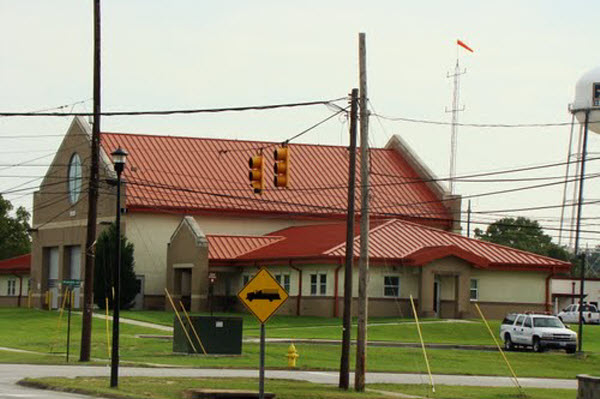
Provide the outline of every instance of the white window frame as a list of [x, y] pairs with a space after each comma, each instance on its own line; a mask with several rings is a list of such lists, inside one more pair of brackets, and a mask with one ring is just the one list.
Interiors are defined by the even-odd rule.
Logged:
[[7, 281], [7, 296], [16, 296], [16, 279], [10, 279], [8, 280]]
[[290, 274], [288, 273], [280, 273], [275, 275], [275, 278], [278, 283], [283, 287], [285, 291], [289, 293], [290, 292], [291, 282]]
[[[327, 273], [321, 272], [311, 273], [309, 283], [310, 281], [310, 296], [326, 296], [327, 292]], [[314, 276], [314, 282], [312, 281]]]
[[[383, 278], [383, 291], [384, 297], [400, 297], [400, 276], [396, 275], [384, 275]], [[397, 284], [386, 284], [386, 279], [397, 279]], [[388, 294], [387, 289], [391, 289], [395, 290], [395, 294], [392, 295]]]
[[[477, 279], [470, 279], [470, 291], [469, 289], [470, 295], [470, 301], [478, 301], [479, 299], [479, 280]], [[473, 283], [475, 283], [474, 285], [473, 287]], [[474, 296], [473, 298], [473, 294], [474, 292]]]

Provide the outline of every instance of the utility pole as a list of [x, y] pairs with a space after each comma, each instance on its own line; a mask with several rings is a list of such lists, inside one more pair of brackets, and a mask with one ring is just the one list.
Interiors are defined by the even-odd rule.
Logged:
[[367, 99], [366, 48], [365, 33], [359, 33], [359, 77], [360, 97], [359, 101], [360, 111], [361, 168], [361, 204], [360, 237], [359, 283], [357, 343], [355, 377], [355, 390], [361, 392], [365, 390], [366, 357], [367, 331], [368, 307], [368, 296], [367, 292], [369, 261], [369, 256], [368, 252], [369, 244], [369, 165], [368, 138], [368, 118]]
[[94, 4], [94, 52], [93, 83], [93, 106], [94, 120], [92, 129], [91, 148], [91, 160], [88, 201], [87, 228], [85, 250], [84, 283], [84, 292], [80, 357], [80, 361], [85, 362], [90, 361], [92, 326], [93, 288], [94, 266], [94, 259], [93, 248], [96, 238], [97, 210], [99, 175], [99, 167], [98, 163], [99, 157], [100, 129], [101, 98], [100, 87], [100, 55], [101, 47], [100, 0], [93, 0]]
[[355, 197], [356, 165], [357, 135], [358, 105], [358, 98], [359, 90], [355, 88], [351, 93], [350, 127], [349, 166], [348, 191], [347, 225], [345, 267], [344, 276], [344, 299], [342, 348], [340, 366], [339, 387], [348, 391], [349, 383], [350, 364], [349, 359], [350, 355], [352, 306], [352, 278], [354, 249]]
[[579, 312], [578, 339], [578, 352], [582, 355], [583, 331], [583, 306], [585, 294], [584, 293], [586, 259], [585, 254], [579, 252], [580, 231], [581, 221], [584, 186], [585, 166], [587, 154], [588, 128], [590, 111], [590, 109], [585, 110], [584, 131], [579, 178], [579, 186], [577, 208], [576, 228], [575, 237], [575, 255], [581, 257], [580, 274]]

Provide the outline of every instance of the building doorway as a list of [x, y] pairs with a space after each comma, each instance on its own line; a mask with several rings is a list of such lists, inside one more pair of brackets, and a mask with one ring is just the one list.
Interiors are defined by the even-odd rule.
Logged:
[[49, 302], [48, 305], [49, 309], [57, 309], [59, 300], [59, 254], [58, 247], [52, 247], [46, 249], [48, 272], [48, 298]]
[[[81, 246], [68, 246], [69, 256], [69, 279], [76, 280], [81, 280]], [[78, 287], [72, 289], [72, 297], [73, 301], [72, 306], [73, 309], [80, 309], [80, 293], [81, 289]]]
[[440, 279], [436, 275], [434, 282], [433, 294], [434, 298], [433, 299], [433, 308], [435, 315], [436, 319], [440, 317], [441, 310], [440, 307], [441, 298], [440, 292], [441, 294], [441, 283]]
[[143, 309], [144, 301], [144, 279], [145, 279], [143, 275], [136, 275], [136, 295], [134, 299], [134, 303], [133, 308], [139, 310]]

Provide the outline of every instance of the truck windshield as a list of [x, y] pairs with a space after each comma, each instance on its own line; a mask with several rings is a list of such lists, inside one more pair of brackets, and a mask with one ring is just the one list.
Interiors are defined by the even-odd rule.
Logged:
[[564, 327], [560, 320], [556, 318], [534, 318], [534, 326], [537, 327], [549, 327], [562, 328]]

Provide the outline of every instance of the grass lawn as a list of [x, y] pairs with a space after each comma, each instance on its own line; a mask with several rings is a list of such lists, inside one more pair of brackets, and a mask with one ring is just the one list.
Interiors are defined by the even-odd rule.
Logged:
[[[0, 350], [0, 361], [5, 363], [12, 362], [52, 363], [54, 358], [56, 363], [64, 363], [64, 357], [48, 355], [65, 352], [66, 332], [66, 321], [57, 329], [58, 313], [28, 309], [0, 308], [0, 341], [3, 346], [40, 352], [40, 355], [24, 355]], [[140, 365], [144, 363], [193, 367], [228, 368], [256, 368], [258, 364], [259, 344], [244, 343], [242, 356], [226, 357], [210, 357], [190, 355], [176, 355], [171, 352], [172, 344], [170, 340], [151, 338], [137, 338], [137, 334], [157, 334], [156, 330], [143, 327], [121, 324], [121, 361]], [[581, 373], [600, 374], [600, 353], [592, 353], [581, 359], [563, 352], [534, 353], [530, 352], [510, 352], [508, 356], [518, 376], [572, 378]], [[509, 375], [499, 353], [493, 351], [430, 350], [428, 352], [433, 372], [442, 374]], [[425, 369], [421, 351], [415, 348], [394, 348], [370, 347], [368, 353], [368, 370], [375, 371], [423, 373]], [[304, 369], [334, 370], [339, 369], [340, 345], [296, 343], [296, 347], [299, 352], [298, 367]], [[92, 341], [92, 358], [105, 363], [108, 358], [104, 320], [94, 319]], [[266, 366], [270, 368], [285, 368], [287, 364], [286, 356], [288, 344], [267, 343]], [[72, 362], [78, 361], [81, 318], [75, 314], [72, 321]], [[444, 330], [437, 330], [442, 325], [449, 331], [464, 324], [435, 324], [433, 331], [440, 336]], [[280, 325], [289, 322], [291, 318], [281, 318]], [[267, 326], [267, 336], [272, 336], [271, 331]]]
[[[181, 392], [187, 388], [231, 389], [258, 391], [258, 380], [254, 379], [234, 378], [218, 378], [214, 379], [202, 378], [168, 378], [120, 377], [119, 382], [119, 388], [117, 392], [125, 398], [178, 399], [182, 397]], [[289, 380], [265, 380], [265, 392], [275, 392], [278, 399], [343, 399], [350, 398], [377, 399], [390, 398], [386, 395], [372, 392], [358, 393], [350, 391], [341, 391], [336, 386]], [[108, 388], [109, 382], [108, 378], [80, 378], [71, 379], [57, 378], [26, 379], [49, 386], [85, 393], [98, 395], [115, 394], [115, 389]]]
[[[428, 386], [420, 385], [371, 384], [367, 386], [367, 391], [363, 393], [358, 393], [351, 391], [341, 391], [336, 386], [289, 380], [278, 380], [273, 379], [265, 381], [265, 391], [275, 393], [278, 399], [338, 399], [354, 398], [371, 399], [390, 398], [390, 396], [379, 391], [400, 393], [442, 399], [525, 399], [576, 399], [576, 390], [536, 389], [529, 388], [525, 390], [526, 397], [520, 396], [516, 388], [465, 387], [437, 386], [435, 394], [431, 392]], [[119, 381], [119, 388], [117, 392], [124, 397], [158, 399], [179, 399], [183, 390], [193, 388], [252, 390], [258, 391], [258, 383], [257, 379], [235, 378], [167, 378], [121, 377]], [[46, 386], [97, 395], [115, 394], [115, 390], [108, 387], [109, 383], [108, 378], [91, 377], [80, 377], [75, 379], [55, 378], [27, 379], [27, 381], [39, 383]]]
[[[304, 316], [279, 316], [275, 315], [268, 321], [266, 334], [268, 338], [313, 339], [341, 339], [342, 332], [341, 319]], [[463, 344], [478, 345], [495, 345], [483, 323], [479, 320], [470, 320], [469, 322], [447, 323], [436, 320], [424, 320], [422, 327], [424, 339], [427, 343]], [[412, 343], [419, 343], [418, 333], [413, 319], [399, 318], [371, 318], [368, 332], [369, 340], [376, 341], [392, 341]], [[173, 326], [174, 313], [159, 311], [123, 311], [122, 317], [164, 325]], [[584, 351], [595, 352], [600, 352], [600, 326], [587, 324], [584, 328]], [[220, 316], [243, 316], [244, 332], [244, 337], [259, 337], [259, 325], [255, 318], [248, 314], [241, 314], [221, 313]], [[495, 334], [499, 332], [500, 321], [492, 319], [489, 324]], [[577, 331], [577, 325], [571, 325], [572, 330]], [[354, 337], [356, 330], [351, 331]]]
[[432, 398], [447, 399], [512, 399], [575, 399], [577, 394], [576, 390], [562, 389], [551, 389], [529, 388], [524, 389], [525, 396], [520, 396], [518, 390], [513, 387], [508, 388], [492, 387], [475, 387], [457, 386], [437, 385], [435, 393], [431, 392], [431, 388], [427, 385], [391, 384], [371, 384], [367, 387], [373, 390], [389, 392], [395, 392], [405, 394]]

